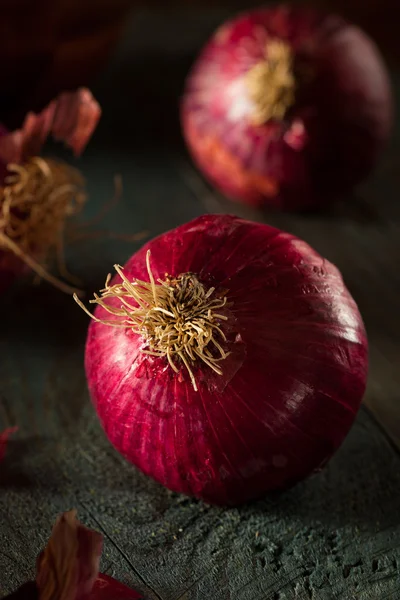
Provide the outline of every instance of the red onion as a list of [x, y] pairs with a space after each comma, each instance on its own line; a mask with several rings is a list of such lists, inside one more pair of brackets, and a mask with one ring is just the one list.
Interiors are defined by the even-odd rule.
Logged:
[[223, 215], [206, 215], [152, 240], [131, 257], [123, 269], [116, 267], [118, 274], [92, 302], [97, 304], [87, 338], [85, 364], [90, 392], [105, 432], [116, 449], [144, 472], [171, 489], [219, 504], [236, 504], [291, 485], [320, 468], [340, 445], [354, 420], [364, 392], [367, 372], [367, 340], [360, 314], [337, 269], [303, 241], [270, 226]]
[[76, 511], [72, 510], [61, 515], [56, 521], [49, 541], [46, 547], [37, 559], [35, 582], [29, 582], [25, 584], [10, 596], [9, 600], [133, 600], [141, 598], [136, 592], [110, 577], [99, 573], [99, 566], [103, 540], [102, 535], [82, 525], [76, 518]]
[[57, 140], [66, 142], [77, 157], [81, 154], [97, 126], [102, 110], [88, 89], [82, 88], [75, 92], [64, 92], [47, 106], [40, 114], [28, 113], [21, 129], [11, 132], [0, 126], [0, 291], [6, 289], [15, 278], [29, 268], [64, 291], [71, 293], [74, 289], [49, 274], [45, 266], [50, 252], [61, 247], [63, 229], [66, 218], [76, 213], [81, 207], [86, 198], [83, 192], [84, 183], [79, 173], [74, 169], [57, 161], [38, 158], [44, 143], [50, 134]]
[[311, 9], [277, 6], [243, 14], [221, 26], [203, 49], [188, 78], [181, 109], [183, 131], [194, 161], [215, 186], [232, 199], [258, 206], [265, 204], [282, 209], [302, 209], [328, 202], [338, 193], [346, 192], [368, 175], [389, 135], [392, 119], [392, 98], [388, 75], [376, 46], [361, 30], [337, 16], [325, 15]]

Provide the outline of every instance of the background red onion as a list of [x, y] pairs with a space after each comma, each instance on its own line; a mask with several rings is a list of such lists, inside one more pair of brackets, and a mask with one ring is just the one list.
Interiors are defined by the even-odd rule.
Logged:
[[[85, 363], [90, 392], [105, 431], [113, 445], [144, 472], [171, 489], [219, 504], [236, 504], [261, 495], [269, 490], [286, 487], [305, 477], [325, 463], [342, 442], [355, 417], [364, 393], [367, 371], [367, 341], [361, 317], [337, 269], [300, 239], [269, 226], [222, 215], [206, 215], [179, 227], [149, 242], [129, 260], [124, 269], [126, 278], [149, 281], [146, 265], [146, 252], [151, 249], [151, 265], [155, 279], [188, 272], [196, 273], [205, 286], [225, 290], [230, 303], [230, 356], [220, 364], [224, 375], [217, 375], [201, 362], [194, 370], [200, 391], [194, 390], [186, 370], [181, 366], [178, 376], [169, 366], [166, 358], [148, 356], [140, 351], [145, 347], [143, 338], [125, 327], [112, 327], [96, 322], [91, 323], [87, 339]], [[98, 319], [110, 319], [108, 312], [98, 305], [94, 314]], [[121, 301], [113, 298], [106, 303], [119, 308]], [[117, 275], [112, 283], [122, 281]]]
[[[392, 120], [392, 101], [389, 77], [376, 46], [360, 29], [335, 16], [328, 16], [310, 9], [277, 6], [243, 14], [221, 26], [205, 46], [188, 77], [181, 109], [182, 126], [189, 149], [196, 163], [213, 184], [230, 198], [257, 206], [264, 204], [283, 209], [303, 209], [328, 202], [337, 194], [349, 190], [371, 171], [389, 134]], [[246, 78], [253, 67], [268, 58], [271, 42], [283, 41], [291, 52], [293, 59], [291, 70], [296, 83], [294, 105], [289, 105], [284, 118], [268, 119], [261, 124], [254, 124], [255, 104]], [[267, 95], [277, 83], [268, 85], [264, 80], [261, 88]]]

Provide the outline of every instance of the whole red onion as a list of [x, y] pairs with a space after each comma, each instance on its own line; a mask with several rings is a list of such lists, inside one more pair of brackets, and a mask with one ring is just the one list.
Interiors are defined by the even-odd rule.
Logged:
[[310, 9], [277, 6], [243, 14], [221, 26], [203, 49], [188, 78], [181, 108], [182, 125], [187, 144], [196, 163], [213, 184], [230, 198], [257, 206], [264, 204], [283, 209], [302, 209], [328, 202], [337, 194], [349, 190], [371, 171], [389, 134], [392, 120], [392, 98], [388, 75], [376, 46], [361, 30], [337, 16], [325, 15]]
[[223, 215], [206, 215], [152, 240], [131, 257], [123, 269], [117, 266], [118, 274], [93, 301], [97, 305], [87, 338], [85, 364], [90, 393], [106, 433], [115, 448], [144, 472], [172, 490], [199, 497], [213, 504], [236, 504], [297, 482], [322, 466], [342, 442], [354, 419], [364, 394], [367, 371], [367, 339], [358, 308], [346, 288], [338, 270], [303, 241], [270, 226]]

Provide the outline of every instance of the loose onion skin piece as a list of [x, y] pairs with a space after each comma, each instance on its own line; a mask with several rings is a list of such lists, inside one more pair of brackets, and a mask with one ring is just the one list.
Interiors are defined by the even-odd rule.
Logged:
[[20, 164], [32, 157], [39, 155], [49, 136], [71, 148], [76, 157], [81, 155], [95, 131], [101, 116], [101, 108], [88, 88], [80, 88], [75, 91], [62, 92], [39, 113], [28, 112], [20, 129], [10, 132], [0, 123], [0, 160], [3, 165], [14, 163]]
[[[346, 193], [367, 176], [374, 167], [390, 133], [392, 123], [393, 103], [389, 76], [376, 46], [360, 29], [333, 15], [326, 15], [310, 9], [279, 6], [256, 10], [241, 15], [223, 24], [205, 45], [188, 76], [181, 106], [181, 119], [184, 136], [191, 154], [198, 167], [215, 186], [231, 199], [255, 206], [269, 206], [277, 209], [292, 210], [310, 209], [331, 202], [337, 195]], [[290, 89], [286, 88], [286, 97], [280, 96], [287, 109], [282, 116], [269, 118], [267, 109], [265, 122], [257, 121], [259, 105], [268, 101], [273, 90], [283, 83], [285, 59], [280, 62], [280, 77], [268, 75], [260, 66], [267, 63], [277, 41], [290, 51], [293, 60], [286, 72], [286, 86], [290, 86], [289, 74], [295, 78], [295, 100], [292, 104]], [[253, 85], [259, 86], [254, 97]]]
[[55, 522], [50, 539], [36, 560], [36, 580], [25, 584], [3, 600], [140, 600], [140, 594], [124, 585], [107, 575], [99, 573], [99, 565], [103, 542], [103, 538], [101, 534], [86, 527], [77, 520], [75, 510], [71, 510], [60, 515]]
[[76, 289], [49, 273], [46, 268], [48, 259], [57, 254], [61, 277], [69, 276], [63, 263], [63, 237], [66, 220], [77, 213], [86, 199], [83, 179], [78, 172], [60, 161], [48, 160], [39, 157], [43, 146], [49, 136], [71, 148], [76, 157], [80, 156], [94, 132], [101, 116], [101, 107], [87, 88], [81, 88], [75, 91], [64, 92], [52, 101], [38, 114], [31, 112], [27, 114], [20, 129], [10, 132], [0, 123], [0, 293], [8, 288], [14, 280], [31, 270], [65, 292], [71, 293]]
[[[149, 281], [146, 259], [150, 249], [153, 280], [192, 272], [207, 286], [226, 291], [232, 316], [230, 355], [219, 363], [224, 374], [218, 375], [200, 361], [192, 368], [199, 389], [195, 391], [186, 369], [181, 365], [177, 375], [164, 357], [144, 355], [146, 345], [142, 337], [123, 325], [123, 317], [115, 317], [121, 328], [94, 322], [90, 324], [86, 346], [85, 365], [90, 393], [106, 434], [117, 450], [145, 473], [172, 490], [201, 498], [208, 502], [223, 505], [235, 505], [260, 496], [271, 490], [286, 488], [320, 468], [340, 445], [352, 425], [365, 390], [368, 356], [366, 332], [356, 305], [345, 286], [339, 271], [304, 242], [272, 227], [224, 215], [205, 215], [152, 240], [131, 257], [123, 269], [126, 279]], [[110, 313], [98, 305], [93, 315], [100, 320], [110, 320]], [[122, 300], [109, 297], [106, 304], [119, 309]], [[109, 285], [122, 282], [118, 274]]]

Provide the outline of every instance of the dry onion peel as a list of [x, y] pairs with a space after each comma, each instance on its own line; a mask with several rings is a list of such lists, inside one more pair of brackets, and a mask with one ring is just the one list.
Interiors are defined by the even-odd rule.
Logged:
[[337, 269], [300, 239], [271, 227], [225, 215], [205, 215], [147, 242], [102, 289], [94, 298], [95, 308], [86, 343], [85, 366], [90, 394], [106, 434], [117, 450], [141, 470], [172, 490], [200, 497], [210, 503], [236, 505], [272, 490], [286, 488], [322, 467], [340, 445], [353, 422], [364, 393], [368, 364], [368, 344], [361, 316]]
[[56, 521], [48, 544], [37, 560], [37, 569], [36, 582], [39, 592], [39, 600], [53, 600], [57, 598], [61, 600], [74, 600], [85, 597], [92, 589], [98, 575], [100, 558], [103, 543], [101, 535], [83, 526], [76, 518], [76, 511], [70, 511], [61, 515]]
[[21, 128], [13, 132], [8, 132], [3, 128], [0, 133], [0, 159], [3, 163], [4, 179], [0, 192], [0, 254], [1, 288], [6, 287], [18, 273], [22, 272], [24, 264], [35, 272], [38, 277], [44, 279], [66, 293], [81, 292], [48, 272], [46, 264], [53, 255], [57, 256], [60, 276], [72, 280], [64, 264], [63, 242], [66, 219], [78, 213], [86, 199], [83, 179], [77, 170], [59, 161], [51, 159], [44, 159], [39, 156], [43, 145], [49, 135], [64, 142], [73, 149], [76, 156], [81, 154], [97, 126], [102, 110], [88, 89], [82, 88], [74, 92], [63, 92], [39, 114], [28, 113]]
[[87, 88], [81, 88], [75, 91], [61, 93], [56, 99], [52, 101], [38, 114], [31, 112], [27, 114], [21, 128], [11, 132], [4, 129], [0, 132], [0, 161], [5, 165], [12, 163], [22, 163], [31, 157], [40, 155], [43, 146], [50, 134], [55, 139], [63, 142], [73, 150], [74, 154], [78, 156], [82, 153], [96, 128], [101, 116], [101, 108], [91, 93]]
[[37, 559], [35, 582], [29, 582], [11, 595], [7, 599], [22, 600], [133, 600], [141, 598], [138, 593], [108, 576], [99, 573], [100, 556], [102, 551], [103, 539], [101, 534], [86, 527], [77, 520], [75, 509], [58, 516], [48, 543]]

